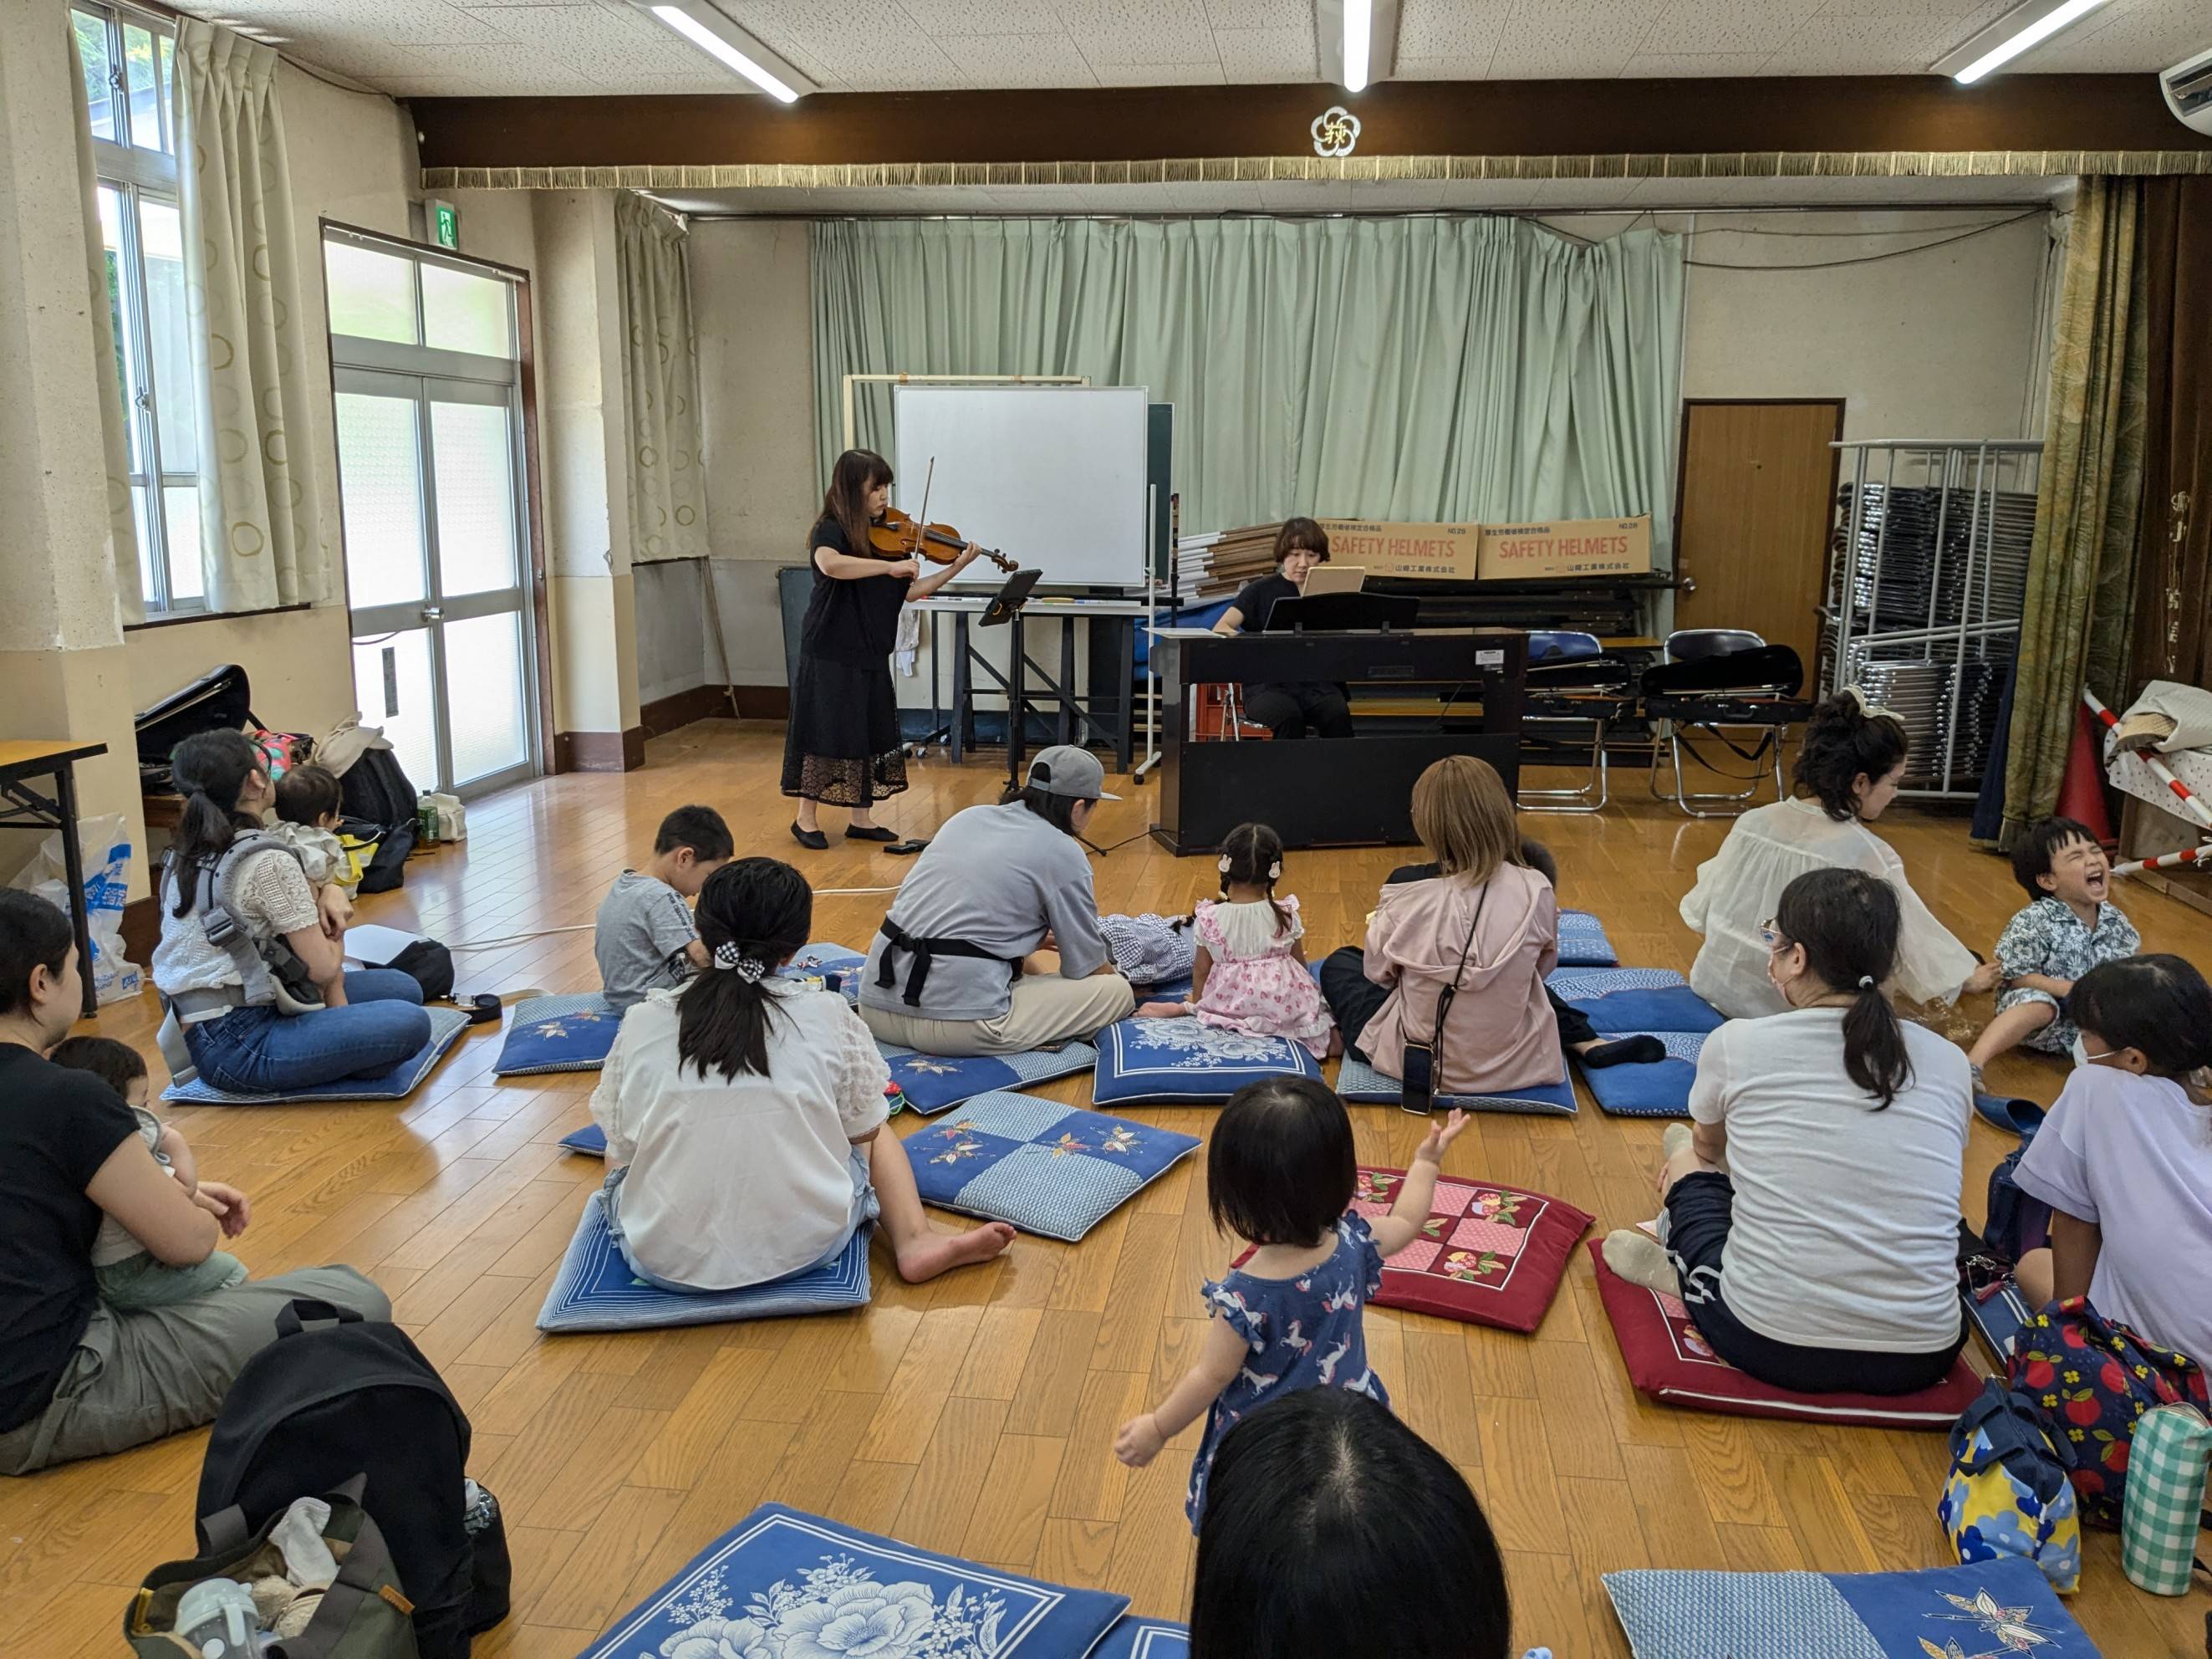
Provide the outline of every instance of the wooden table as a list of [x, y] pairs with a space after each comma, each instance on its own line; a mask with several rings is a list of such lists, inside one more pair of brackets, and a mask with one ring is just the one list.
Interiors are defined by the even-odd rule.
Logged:
[[[68, 739], [0, 739], [0, 829], [58, 830], [61, 833], [65, 883], [82, 985], [82, 1014], [89, 1018], [96, 1012], [88, 911], [84, 892], [84, 876], [77, 830], [78, 807], [73, 771], [75, 762], [106, 753], [106, 744]], [[53, 793], [51, 799], [32, 787], [26, 779], [52, 777]]]

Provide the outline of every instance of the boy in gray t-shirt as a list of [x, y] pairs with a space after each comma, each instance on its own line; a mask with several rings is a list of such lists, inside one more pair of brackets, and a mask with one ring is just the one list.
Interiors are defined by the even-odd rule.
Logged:
[[607, 1001], [620, 1012], [634, 1006], [651, 989], [680, 987], [708, 959], [694, 926], [690, 903], [710, 874], [734, 855], [733, 838], [720, 815], [709, 806], [687, 805], [667, 815], [658, 830], [653, 856], [641, 870], [624, 870], [603, 900], [595, 919], [594, 952]]

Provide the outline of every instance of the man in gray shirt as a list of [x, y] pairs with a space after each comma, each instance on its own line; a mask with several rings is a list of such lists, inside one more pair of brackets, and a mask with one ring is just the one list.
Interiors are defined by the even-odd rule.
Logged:
[[[968, 808], [947, 821], [915, 864], [871, 947], [860, 994], [861, 1016], [878, 1037], [926, 1053], [953, 1056], [1023, 1052], [1086, 1038], [1134, 1012], [1132, 988], [1111, 968], [1109, 951], [1099, 928], [1091, 869], [1079, 836], [1105, 793], [1100, 762], [1082, 749], [1060, 744], [1042, 751], [1030, 764], [1026, 788], [1005, 805]], [[1049, 936], [1058, 953], [1039, 950]]]

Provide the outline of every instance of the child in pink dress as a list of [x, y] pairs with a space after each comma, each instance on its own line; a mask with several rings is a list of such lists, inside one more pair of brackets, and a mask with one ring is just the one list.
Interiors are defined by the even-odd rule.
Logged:
[[1219, 859], [1220, 898], [1198, 902], [1193, 920], [1197, 941], [1191, 997], [1182, 1003], [1152, 1002], [1138, 1011], [1145, 1018], [1194, 1015], [1204, 1024], [1253, 1035], [1274, 1036], [1302, 1042], [1319, 1060], [1336, 1053], [1337, 1037], [1334, 1019], [1306, 963], [1297, 897], [1274, 894], [1282, 872], [1280, 838], [1268, 825], [1245, 823], [1229, 832]]

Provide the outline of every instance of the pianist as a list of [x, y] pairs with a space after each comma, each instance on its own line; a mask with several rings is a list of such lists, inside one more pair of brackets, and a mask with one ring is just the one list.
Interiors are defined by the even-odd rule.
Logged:
[[[1330, 560], [1328, 534], [1310, 518], [1293, 517], [1283, 524], [1273, 547], [1278, 573], [1250, 582], [1214, 625], [1214, 632], [1227, 635], [1264, 629], [1276, 601], [1299, 596], [1313, 567]], [[1277, 739], [1304, 738], [1310, 730], [1323, 738], [1349, 738], [1353, 734], [1346, 689], [1340, 684], [1316, 682], [1276, 684], [1250, 684], [1243, 688], [1243, 712], [1253, 722], [1268, 726]]]

